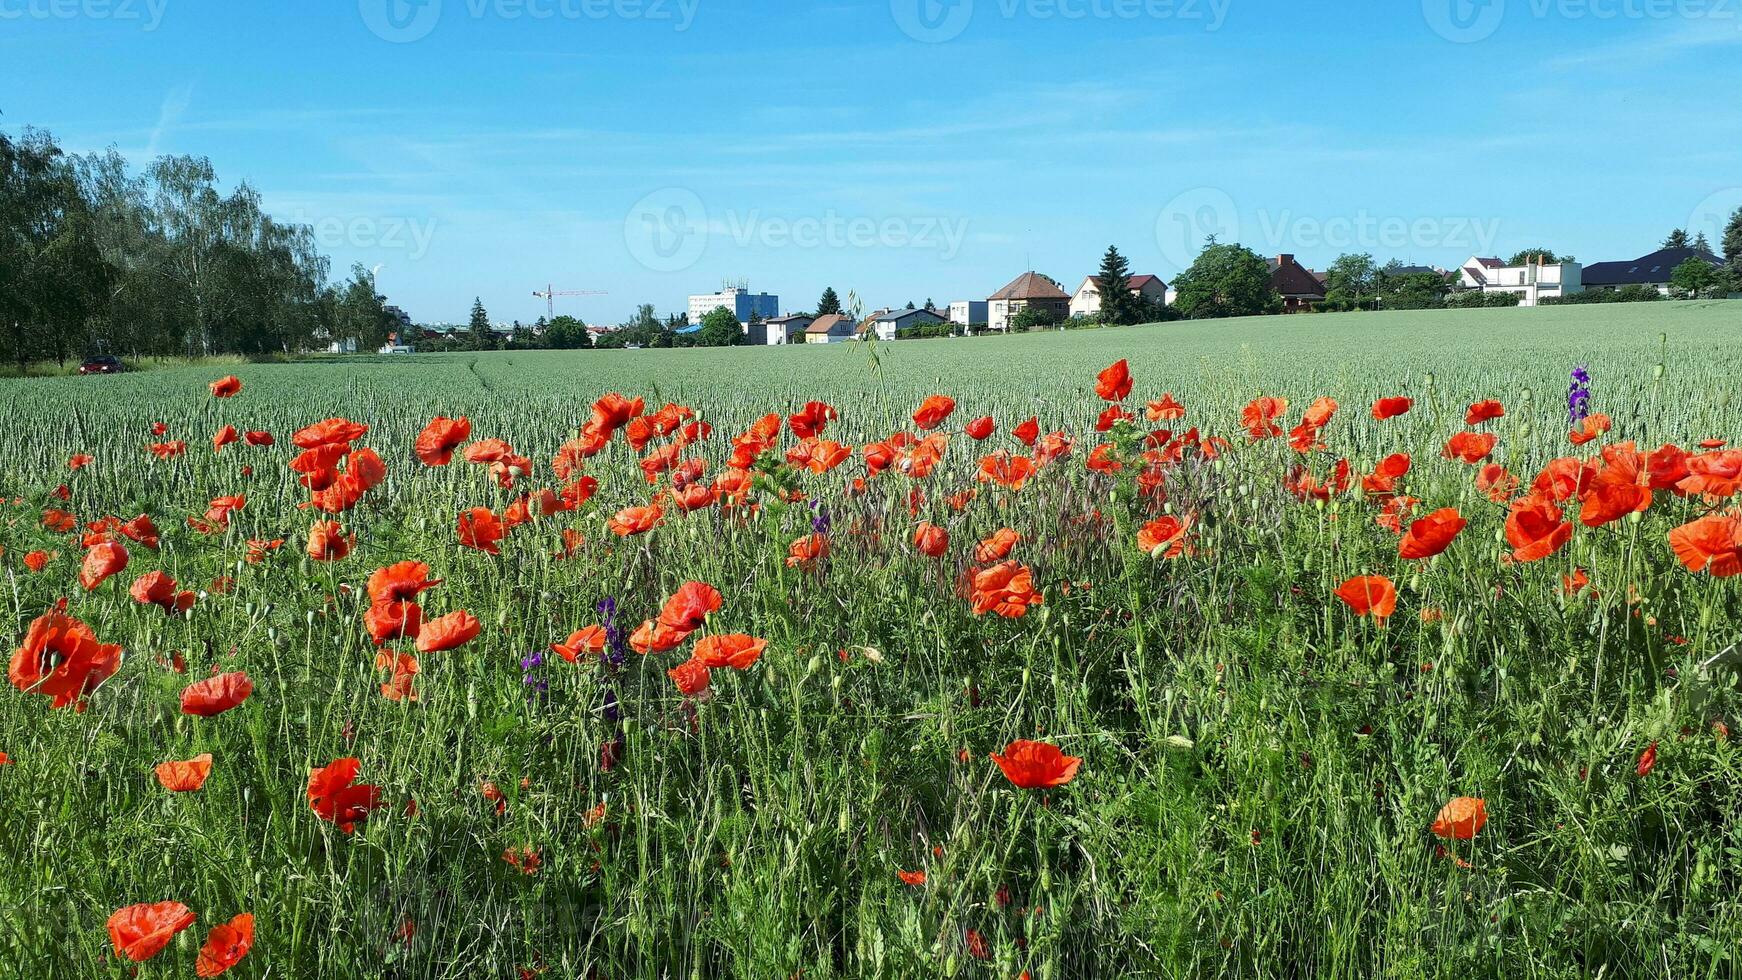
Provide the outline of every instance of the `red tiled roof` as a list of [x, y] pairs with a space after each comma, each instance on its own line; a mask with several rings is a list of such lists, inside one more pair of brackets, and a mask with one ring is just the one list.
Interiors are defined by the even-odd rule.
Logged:
[[990, 296], [988, 300], [1029, 300], [1042, 299], [1069, 300], [1070, 296], [1051, 279], [1039, 273], [1031, 271], [1023, 274], [1001, 289]]

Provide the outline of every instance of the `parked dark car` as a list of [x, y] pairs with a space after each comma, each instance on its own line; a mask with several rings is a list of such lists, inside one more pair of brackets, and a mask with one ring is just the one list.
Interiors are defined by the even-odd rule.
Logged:
[[101, 355], [88, 358], [81, 364], [78, 372], [82, 375], [105, 374], [119, 374], [125, 370], [123, 363], [119, 358], [108, 355]]

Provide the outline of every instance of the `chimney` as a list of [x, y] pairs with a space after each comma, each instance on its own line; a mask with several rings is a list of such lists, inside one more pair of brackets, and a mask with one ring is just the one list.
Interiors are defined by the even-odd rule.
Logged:
[[1277, 256], [1277, 262], [1279, 267], [1289, 265], [1293, 263], [1295, 258], [1294, 254], [1281, 254]]

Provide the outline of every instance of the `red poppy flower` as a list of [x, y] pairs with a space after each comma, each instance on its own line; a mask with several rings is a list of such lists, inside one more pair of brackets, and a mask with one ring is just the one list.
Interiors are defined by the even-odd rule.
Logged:
[[161, 786], [171, 792], [189, 792], [198, 791], [209, 776], [212, 766], [212, 756], [207, 752], [187, 761], [172, 761], [161, 763], [153, 769]]
[[1011, 528], [1002, 528], [977, 543], [974, 554], [975, 564], [988, 565], [1004, 560], [1020, 540], [1020, 535]]
[[1653, 740], [1641, 754], [1636, 765], [1636, 775], [1640, 778], [1645, 778], [1652, 772], [1656, 764], [1658, 756], [1658, 743]]
[[568, 663], [575, 663], [581, 655], [597, 656], [605, 650], [608, 640], [605, 629], [601, 625], [593, 624], [576, 631], [561, 643], [551, 645], [552, 651], [563, 657]]
[[1429, 558], [1444, 552], [1468, 523], [1455, 508], [1444, 508], [1414, 522], [1399, 543], [1399, 555], [1408, 560], [1417, 560]]
[[1359, 616], [1371, 615], [1375, 620], [1382, 624], [1395, 612], [1398, 596], [1394, 585], [1389, 578], [1382, 576], [1366, 576], [1349, 579], [1334, 594]]
[[180, 700], [183, 713], [202, 717], [213, 717], [237, 707], [249, 697], [253, 689], [252, 682], [246, 673], [238, 671], [214, 676], [191, 684], [182, 692]]
[[440, 467], [449, 465], [456, 450], [470, 438], [471, 424], [465, 416], [455, 419], [438, 416], [429, 422], [416, 439], [414, 452], [417, 458], [427, 466]]
[[405, 561], [372, 572], [367, 584], [368, 594], [372, 603], [382, 603], [414, 600], [424, 591], [441, 584], [441, 580], [429, 579], [430, 567], [425, 563], [417, 561]]
[[826, 534], [810, 534], [791, 543], [786, 561], [787, 567], [796, 567], [808, 571], [813, 570], [820, 561], [828, 557], [832, 551], [831, 542]]
[[838, 417], [836, 409], [825, 403], [817, 401], [809, 401], [801, 411], [790, 416], [788, 420], [792, 432], [797, 438], [806, 439], [821, 435], [829, 423]]
[[1021, 490], [1035, 471], [1035, 463], [1033, 459], [1021, 456], [1013, 456], [1002, 450], [982, 458], [977, 479], [981, 482], [992, 482], [1011, 490]]
[[683, 644], [694, 630], [678, 629], [654, 620], [646, 620], [629, 636], [629, 646], [641, 655], [666, 652], [675, 649]]
[[1573, 531], [1573, 525], [1563, 520], [1563, 512], [1552, 499], [1538, 492], [1534, 492], [1513, 502], [1505, 527], [1506, 540], [1513, 546], [1512, 560], [1523, 563], [1538, 561], [1556, 553], [1570, 541]]
[[630, 537], [650, 531], [663, 520], [663, 509], [655, 503], [650, 505], [624, 508], [616, 513], [607, 523], [607, 528], [620, 537]]
[[452, 650], [474, 639], [481, 632], [481, 622], [468, 612], [460, 610], [423, 623], [416, 642], [418, 652], [427, 654]]
[[991, 436], [995, 430], [995, 423], [991, 415], [971, 420], [965, 427], [965, 431], [973, 440], [980, 441]]
[[187, 446], [185, 441], [171, 441], [153, 444], [148, 447], [150, 452], [160, 460], [167, 460], [176, 458], [185, 453]]
[[1580, 427], [1569, 434], [1569, 440], [1574, 445], [1585, 445], [1611, 430], [1613, 422], [1608, 415], [1601, 413], [1594, 413], [1581, 420]]
[[768, 641], [745, 634], [718, 634], [705, 637], [696, 643], [692, 657], [694, 661], [708, 668], [728, 668], [746, 670], [757, 661], [767, 646]]
[[77, 711], [84, 711], [84, 698], [116, 672], [122, 662], [121, 646], [100, 644], [89, 626], [65, 614], [64, 600], [56, 608], [32, 621], [20, 648], [14, 652], [9, 668], [9, 680], [20, 691], [51, 697], [51, 709], [73, 706]]
[[37, 550], [27, 553], [22, 560], [27, 569], [33, 573], [39, 573], [45, 568], [51, 557], [49, 553], [41, 550]]
[[68, 460], [67, 465], [70, 470], [75, 472], [89, 465], [94, 462], [94, 457], [88, 454], [80, 453], [71, 456]]
[[303, 428], [292, 435], [292, 443], [299, 448], [307, 450], [316, 449], [323, 446], [336, 445], [348, 446], [368, 432], [369, 426], [346, 419], [334, 417]]
[[213, 435], [212, 440], [214, 452], [220, 452], [224, 446], [237, 442], [240, 438], [238, 431], [233, 425], [225, 425]]
[[1499, 401], [1490, 399], [1477, 402], [1469, 406], [1465, 419], [1467, 425], [1474, 426], [1498, 418], [1504, 417], [1505, 411], [1503, 404]]
[[1165, 515], [1145, 523], [1138, 531], [1137, 542], [1139, 548], [1154, 557], [1177, 558], [1186, 552], [1185, 534], [1187, 529], [1185, 522], [1172, 515]]
[[374, 602], [365, 612], [364, 623], [374, 642], [378, 646], [399, 638], [416, 639], [422, 627], [422, 610], [418, 604], [408, 601]]
[[1498, 436], [1492, 433], [1459, 432], [1449, 439], [1442, 454], [1449, 459], [1458, 459], [1472, 465], [1483, 461], [1491, 454], [1498, 441]]
[[251, 430], [243, 433], [243, 439], [246, 444], [253, 447], [269, 447], [275, 445], [275, 439], [271, 433], [266, 431]]
[[1149, 421], [1174, 421], [1185, 418], [1186, 413], [1185, 407], [1177, 401], [1172, 393], [1166, 393], [1160, 401], [1149, 402], [1146, 407], [1146, 416]]
[[1263, 395], [1249, 403], [1242, 411], [1242, 424], [1247, 430], [1250, 438], [1254, 441], [1280, 436], [1283, 430], [1274, 423], [1287, 409], [1288, 400]]
[[1678, 560], [1691, 572], [1708, 571], [1714, 577], [1724, 578], [1742, 575], [1742, 517], [1727, 515], [1709, 515], [1669, 531], [1669, 542]]
[[415, 680], [421, 668], [416, 658], [408, 654], [395, 654], [388, 651], [384, 651], [377, 656], [377, 669], [392, 669], [392, 675], [389, 681], [380, 686], [381, 695], [388, 701], [417, 701], [418, 696], [414, 689]]
[[196, 976], [203, 978], [211, 978], [219, 976], [235, 966], [245, 957], [251, 948], [254, 936], [254, 916], [245, 913], [236, 916], [228, 922], [213, 927], [199, 953], [196, 965]]
[[668, 670], [667, 673], [678, 689], [686, 698], [695, 699], [703, 698], [708, 692], [711, 679], [709, 668], [693, 659]]
[[922, 522], [916, 529], [913, 540], [915, 549], [930, 558], [939, 558], [945, 554], [949, 546], [949, 533], [943, 528], [928, 522]]
[[1003, 754], [993, 753], [989, 756], [1012, 784], [1021, 789], [1054, 788], [1066, 785], [1074, 779], [1082, 762], [1081, 758], [1066, 756], [1055, 745], [1027, 740], [1015, 740], [1008, 744]]
[[659, 618], [661, 624], [673, 629], [690, 632], [700, 628], [705, 623], [706, 617], [722, 608], [722, 597], [719, 591], [706, 583], [695, 581], [687, 581], [663, 605]]
[[1459, 797], [1451, 800], [1440, 810], [1432, 825], [1432, 832], [1443, 839], [1454, 840], [1471, 840], [1487, 823], [1485, 801], [1479, 798]]
[[80, 584], [87, 590], [94, 590], [104, 581], [127, 567], [129, 559], [128, 551], [119, 542], [105, 541], [95, 545], [88, 550], [82, 563], [79, 578]]
[[897, 870], [897, 878], [904, 884], [915, 887], [924, 886], [927, 880], [927, 873], [923, 870], [913, 871]]
[[132, 598], [141, 604], [159, 606], [167, 613], [183, 612], [192, 607], [198, 598], [193, 591], [178, 591], [176, 581], [162, 571], [153, 571], [145, 574], [135, 581], [129, 591]]
[[1410, 411], [1413, 406], [1413, 399], [1399, 396], [1378, 399], [1373, 405], [1371, 410], [1374, 418], [1383, 421], [1403, 415]]
[[914, 412], [912, 418], [918, 428], [927, 431], [935, 429], [945, 421], [955, 409], [955, 400], [943, 395], [932, 395], [925, 399], [920, 408]]
[[231, 398], [242, 391], [243, 384], [237, 377], [231, 375], [210, 383], [209, 388], [213, 397], [221, 399]]
[[354, 783], [362, 765], [357, 758], [343, 758], [335, 760], [325, 767], [311, 770], [307, 788], [307, 796], [310, 807], [320, 819], [335, 824], [342, 833], [353, 833], [356, 824], [366, 820], [370, 812], [383, 806], [380, 786]]
[[1730, 497], [1742, 492], [1742, 450], [1729, 450], [1689, 456], [1685, 459], [1688, 475], [1677, 484], [1684, 493], [1692, 494], [1697, 493], [1715, 497]]
[[1013, 437], [1032, 448], [1040, 434], [1039, 422], [1035, 416], [1017, 426], [1012, 432]]
[[173, 940], [174, 936], [192, 925], [196, 917], [186, 906], [176, 902], [162, 902], [153, 904], [138, 904], [118, 910], [108, 918], [107, 927], [111, 941], [118, 955], [134, 962], [143, 962], [157, 955]]
[[1122, 359], [1102, 370], [1097, 376], [1096, 393], [1101, 399], [1111, 402], [1121, 402], [1129, 395], [1133, 383], [1127, 360]]
[[1005, 618], [1022, 618], [1030, 607], [1043, 604], [1044, 598], [1034, 590], [1031, 571], [1019, 562], [1006, 561], [975, 573], [971, 583], [971, 605], [975, 616], [991, 612]]
[[341, 525], [334, 521], [318, 521], [311, 527], [308, 537], [306, 552], [313, 561], [334, 561], [341, 560], [349, 554], [355, 541], [354, 536], [347, 537]]
[[492, 555], [500, 555], [499, 543], [505, 535], [505, 528], [499, 517], [487, 507], [475, 507], [461, 514], [458, 523], [458, 540], [462, 546], [479, 550]]

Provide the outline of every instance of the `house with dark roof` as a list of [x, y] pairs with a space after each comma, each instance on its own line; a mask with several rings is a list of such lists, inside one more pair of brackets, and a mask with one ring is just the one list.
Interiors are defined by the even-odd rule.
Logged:
[[1707, 250], [1691, 248], [1665, 248], [1631, 261], [1619, 261], [1595, 263], [1584, 268], [1583, 281], [1586, 289], [1611, 291], [1630, 286], [1642, 286], [1656, 289], [1667, 297], [1671, 294], [1670, 280], [1675, 268], [1691, 258], [1699, 259], [1716, 268], [1724, 265], [1723, 260]]
[[1056, 321], [1062, 321], [1070, 315], [1071, 298], [1056, 281], [1035, 271], [1024, 273], [988, 298], [988, 325], [991, 330], [1008, 331], [1013, 320], [1025, 310], [1033, 309], [1047, 313]]
[[805, 331], [813, 323], [815, 318], [801, 314], [794, 314], [770, 319], [764, 322], [750, 324], [747, 330], [747, 342], [751, 345], [783, 345], [797, 343], [805, 343]]
[[874, 332], [878, 340], [892, 341], [896, 339], [899, 331], [922, 326], [939, 324], [948, 322], [948, 317], [930, 309], [903, 309], [887, 311], [866, 319], [860, 326], [858, 332], [861, 337], [868, 333]]
[[1310, 312], [1314, 304], [1323, 302], [1326, 296], [1325, 284], [1319, 276], [1296, 261], [1293, 254], [1282, 254], [1269, 261], [1271, 273], [1270, 286], [1283, 297], [1283, 313]]
[[857, 325], [852, 318], [841, 314], [829, 314], [814, 320], [804, 331], [805, 344], [822, 344], [842, 342], [850, 340], [854, 337]]
[[1458, 286], [1464, 289], [1482, 290], [1488, 288], [1495, 273], [1506, 265], [1503, 259], [1495, 257], [1485, 257], [1473, 256], [1460, 267]]
[[[1094, 317], [1101, 311], [1101, 300], [1098, 277], [1091, 275], [1085, 279], [1071, 299], [1070, 312], [1071, 317]], [[1158, 305], [1166, 304], [1167, 284], [1157, 276], [1145, 274], [1129, 276], [1126, 286], [1132, 295], [1146, 298]]]

